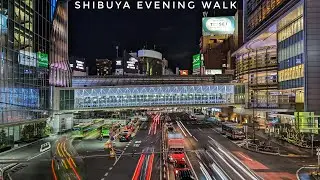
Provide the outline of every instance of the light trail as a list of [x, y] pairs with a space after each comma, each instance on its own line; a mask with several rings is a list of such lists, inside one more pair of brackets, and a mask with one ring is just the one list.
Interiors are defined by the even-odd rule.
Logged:
[[242, 180], [246, 180], [241, 174], [228, 163], [215, 149], [210, 146], [209, 147], [213, 153], [214, 152], [231, 170], [239, 176]]
[[207, 180], [214, 180], [212, 179], [216, 180], [212, 175], [213, 179], [210, 177], [210, 175], [202, 163], [200, 161], [198, 162], [200, 165], [200, 169], [204, 175], [206, 179]]
[[149, 160], [148, 165], [147, 175], [146, 180], [150, 180], [151, 179], [151, 175], [153, 166], [154, 154], [152, 154]]
[[239, 161], [237, 157], [235, 157], [232, 153], [228, 152], [227, 151], [225, 148], [212, 138], [213, 137], [208, 136], [215, 144], [218, 148], [219, 151], [221, 152], [239, 168], [247, 175], [251, 178], [255, 180], [261, 179], [259, 178], [246, 166], [240, 161]]
[[220, 167], [216, 161], [212, 156], [212, 155], [207, 152], [205, 153], [212, 159], [213, 163], [212, 162], [211, 166], [216, 172], [217, 174], [218, 172], [219, 177], [223, 179], [221, 180], [231, 180], [231, 179], [223, 169], [223, 168]]
[[182, 128], [178, 121], [177, 122], [176, 120], [177, 124], [181, 130], [185, 137], [186, 136], [187, 136], [183, 129]]
[[54, 161], [52, 158], [51, 162], [51, 166], [54, 179], [54, 180], [58, 180], [55, 170], [54, 165]]
[[193, 136], [189, 131], [184, 125], [180, 120], [180, 122], [181, 124], [190, 136]]
[[140, 175], [142, 163], [143, 163], [145, 156], [146, 155], [142, 154], [139, 159], [135, 170], [134, 175], [133, 174], [132, 180], [138, 180], [138, 178]]
[[194, 169], [188, 156], [187, 153], [184, 153], [186, 158], [187, 158], [188, 164], [189, 164], [194, 175], [196, 179], [197, 180], [199, 180], [197, 175]]

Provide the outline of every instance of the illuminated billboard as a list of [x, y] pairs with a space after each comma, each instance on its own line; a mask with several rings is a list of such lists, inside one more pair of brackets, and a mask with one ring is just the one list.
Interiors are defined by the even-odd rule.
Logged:
[[206, 69], [205, 71], [205, 75], [209, 75], [222, 74], [222, 70], [220, 69]]
[[235, 30], [235, 18], [232, 16], [226, 16], [224, 17], [206, 17], [202, 18], [202, 31], [204, 36], [215, 35], [220, 35], [233, 34]]
[[318, 123], [316, 119], [315, 120], [315, 116], [314, 112], [294, 112], [295, 120], [295, 125], [298, 130], [299, 128], [299, 132], [304, 133], [309, 133], [318, 134]]
[[18, 58], [19, 64], [27, 66], [30, 66], [37, 67], [37, 54], [32, 52], [21, 50], [19, 52]]
[[48, 68], [48, 54], [40, 52], [37, 52], [38, 66], [39, 67]]
[[139, 71], [139, 60], [135, 57], [134, 57], [125, 51], [124, 52], [124, 72], [126, 73], [133, 74], [137, 74]]
[[197, 55], [193, 55], [193, 71], [200, 68], [201, 66], [201, 55], [199, 54], [195, 54]]
[[188, 75], [188, 70], [179, 70], [179, 74], [184, 76], [187, 75]]

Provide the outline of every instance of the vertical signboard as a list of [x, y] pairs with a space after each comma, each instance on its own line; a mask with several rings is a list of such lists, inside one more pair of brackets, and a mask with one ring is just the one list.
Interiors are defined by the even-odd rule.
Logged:
[[37, 52], [38, 63], [38, 67], [48, 68], [48, 54], [46, 54], [41, 52]]

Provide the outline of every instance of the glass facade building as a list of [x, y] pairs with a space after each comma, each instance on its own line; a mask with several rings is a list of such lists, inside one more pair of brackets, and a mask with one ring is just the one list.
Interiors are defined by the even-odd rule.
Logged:
[[56, 6], [56, 0], [1, 0], [0, 3], [0, 94], [0, 136], [1, 140], [0, 144], [0, 148], [7, 146], [12, 146], [13, 143], [22, 140], [28, 140], [25, 138], [41, 138], [44, 132], [46, 118], [48, 118], [49, 98], [49, 57], [51, 45], [50, 39], [52, 38], [52, 21], [54, 17]]

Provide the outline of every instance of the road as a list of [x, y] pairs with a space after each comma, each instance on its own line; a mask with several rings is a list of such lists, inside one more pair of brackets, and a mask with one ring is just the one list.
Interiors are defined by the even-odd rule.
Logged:
[[[41, 145], [47, 142], [50, 142], [52, 148], [55, 143], [61, 136], [55, 135], [57, 136], [51, 136], [47, 138], [37, 141], [26, 146], [21, 146], [23, 147], [15, 149], [0, 154], [0, 161], [4, 164], [1, 164], [1, 168], [9, 167], [10, 163], [15, 166], [10, 166], [10, 168], [6, 171], [13, 180], [17, 179], [24, 179], [28, 180], [39, 179], [48, 180], [52, 179], [51, 160], [52, 159], [51, 154], [52, 156], [51, 150], [46, 151], [41, 153], [40, 150]], [[11, 161], [20, 160], [24, 160], [24, 162], [19, 163], [15, 165], [7, 161]]]
[[[150, 152], [158, 152], [160, 151], [160, 140], [161, 136], [159, 128], [159, 124], [155, 127], [153, 122], [145, 122], [148, 123], [148, 128], [145, 128], [138, 130], [134, 138], [128, 142], [119, 142], [119, 140], [116, 140], [113, 146], [114, 146], [116, 153], [116, 157], [114, 158], [109, 157], [109, 152], [104, 150], [104, 144], [107, 140], [106, 138], [102, 141], [96, 139], [74, 140], [73, 145], [80, 156], [84, 156], [83, 160], [85, 165], [85, 169], [86, 179], [90, 180], [105, 179], [120, 179], [122, 180], [131, 179], [135, 172], [142, 152], [146, 152], [146, 156], [147, 156], [141, 164], [144, 168], [142, 169], [141, 174], [145, 177], [149, 176], [153, 179], [160, 176], [160, 169], [159, 165], [160, 159], [160, 155], [156, 153], [152, 157]], [[147, 174], [148, 171], [152, 172], [151, 174]], [[152, 163], [151, 167], [147, 166]], [[142, 126], [146, 126], [143, 123]]]
[[[281, 179], [296, 179], [295, 172], [303, 165], [305, 160], [301, 158], [292, 158], [268, 155], [248, 151], [238, 146], [236, 141], [232, 141], [218, 133], [211, 125], [207, 124], [193, 124], [190, 122], [182, 122], [189, 131], [199, 146], [203, 149], [206, 147], [206, 158], [210, 160], [216, 164], [216, 166], [221, 167], [220, 169], [224, 170], [227, 175], [232, 179], [236, 178], [239, 179], [252, 179], [252, 174], [248, 168], [254, 171], [254, 173], [264, 179], [274, 179], [272, 180]], [[237, 169], [241, 169], [243, 171], [237, 171]]]

